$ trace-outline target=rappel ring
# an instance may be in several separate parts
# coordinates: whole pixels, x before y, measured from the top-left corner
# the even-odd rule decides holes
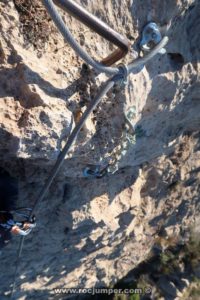
[[[159,44],[162,39],[162,36],[158,25],[154,22],[149,22],[144,28],[142,34],[142,38],[140,42],[140,46],[141,50],[148,52],[152,50],[157,44]],[[163,54],[166,52],[164,48],[163,48],[158,52],[162,54]]]

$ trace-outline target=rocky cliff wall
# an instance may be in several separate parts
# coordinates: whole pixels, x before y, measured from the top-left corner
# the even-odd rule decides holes
[[[115,88],[98,106],[86,124],[65,160],[63,167],[45,199],[41,204],[38,214],[38,227],[26,240],[17,283],[19,286],[16,295],[17,299],[55,299],[53,288],[73,287],[111,286],[147,257],[160,234],[168,237],[173,236],[177,243],[184,241],[189,226],[194,220],[199,211],[199,169],[200,165],[199,130],[199,65],[200,51],[199,34],[200,26],[198,1],[155,1],[100,1],[91,1],[79,1],[82,5],[130,39],[133,44],[133,54],[126,58],[131,59],[137,54],[138,48],[137,43],[144,25],[151,20],[156,21],[164,31],[168,29],[169,41],[166,54],[157,56],[139,72],[131,75],[128,84],[125,88]],[[40,1],[8,1],[0,1],[0,162],[0,166],[19,179],[20,187],[19,204],[31,206],[71,131],[107,76],[101,74],[97,76],[86,68],[70,47],[65,43],[45,11]],[[109,44],[65,13],[64,19],[81,45],[95,58],[102,58],[113,49]],[[0,280],[2,293],[7,293],[11,285],[19,239],[15,238],[13,242],[1,256],[1,269],[4,275]],[[113,173],[101,179],[90,180],[83,178],[83,168],[88,164],[97,164],[109,158],[116,162]],[[132,137],[132,143],[128,143],[124,116],[131,108],[134,113],[131,120],[138,133]],[[121,151],[124,143],[127,151]]]

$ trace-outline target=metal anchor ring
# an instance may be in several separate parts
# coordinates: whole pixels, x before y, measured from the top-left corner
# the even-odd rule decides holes
[[[157,24],[153,22],[149,22],[144,28],[142,34],[142,38],[140,42],[140,46],[141,50],[149,52],[150,51],[162,40],[162,36],[159,28]],[[166,52],[164,48],[160,50],[159,53],[163,54]]]
[[[90,13],[81,6],[73,1],[74,0],[53,0],[53,1],[56,5],[60,7],[88,27],[97,33],[104,38],[118,47],[115,51],[102,60],[101,63],[102,63],[107,66],[110,66],[115,63],[121,59],[127,54],[130,49],[131,45],[130,41],[125,37],[124,37],[120,34],[111,28],[106,24]]]

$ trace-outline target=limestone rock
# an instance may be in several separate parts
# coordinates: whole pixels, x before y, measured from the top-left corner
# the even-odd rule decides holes
[[[199,1],[191,0],[150,0],[107,1],[95,0],[88,1],[76,0],[129,39],[133,45],[134,54],[139,52],[138,43],[142,28],[151,20],[158,22],[163,34],[167,31],[169,38],[165,56],[158,55],[142,69],[133,71],[126,87],[116,86],[101,102],[93,112],[70,150],[58,175],[50,188],[49,192],[37,211],[38,227],[25,241],[17,283],[16,299],[55,299],[54,288],[111,286],[133,269],[149,255],[157,237],[162,230],[173,236],[175,232],[178,236],[187,231],[199,213],[200,124],[199,77],[200,41]],[[20,1],[21,5],[29,8],[28,12],[16,6],[16,1],[7,0],[0,3],[0,166],[19,179],[20,192],[18,206],[32,206],[72,130],[90,102],[97,94],[101,85],[108,77],[104,74],[98,75],[91,71],[65,42],[50,19],[46,16],[44,24],[41,20],[41,1]],[[93,58],[100,60],[114,49],[110,44],[65,13],[61,13],[76,39]],[[0,299],[10,290],[18,242],[17,236],[1,255],[1,271],[4,276],[0,280]],[[82,171],[88,164],[94,165],[113,160],[113,172],[100,179],[85,179]],[[160,283],[161,288],[172,297],[179,295],[173,283],[162,279]],[[135,136],[127,134],[124,114],[133,111],[131,122],[136,130]],[[27,25],[26,17],[29,25],[36,26],[31,28],[32,40],[25,29]],[[47,25],[44,41],[38,32],[45,33],[44,27],[41,31],[37,28]],[[122,62],[127,62],[133,59],[131,53]],[[165,245],[165,249],[170,245],[170,238]]]

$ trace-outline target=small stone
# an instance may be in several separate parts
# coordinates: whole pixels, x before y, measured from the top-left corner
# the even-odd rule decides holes
[[[177,236],[178,236],[178,235],[180,231],[181,230],[177,227],[173,226],[169,226],[165,228],[164,231],[165,236],[170,237],[171,236],[175,236],[173,235]]]

